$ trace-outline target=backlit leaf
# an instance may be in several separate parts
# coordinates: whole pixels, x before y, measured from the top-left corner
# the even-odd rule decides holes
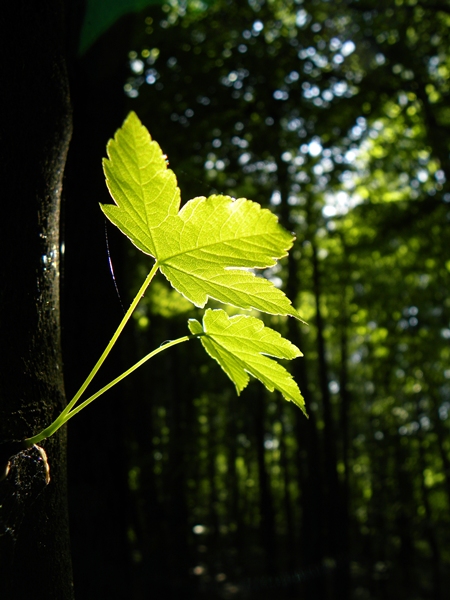
[[[208,198],[196,198],[187,203],[177,216],[168,218],[154,234],[158,252],[158,261],[162,272],[174,287],[197,306],[204,307],[209,297],[245,309],[255,308],[266,313],[298,315],[285,294],[264,277],[257,277],[246,269],[256,267],[262,268],[272,266],[276,263],[276,259],[286,255],[286,250],[291,246],[293,237],[278,225],[276,217],[268,210],[262,209],[259,204],[243,199],[234,200],[226,196],[212,196]]]
[[[122,127],[108,144],[108,158],[103,161],[107,184],[116,205],[101,205],[105,215],[126,234],[139,249],[155,258],[161,271],[173,286],[196,306],[204,307],[209,297],[245,309],[253,308],[272,314],[299,316],[289,299],[267,279],[255,276],[249,269],[270,267],[286,255],[295,238],[279,225],[276,216],[256,203],[243,198],[236,200],[227,196],[200,197],[191,200],[179,211],[180,195],[175,176],[167,166],[165,158],[158,144],[150,139],[150,135],[134,113],[130,113]]]
[[[195,319],[189,319],[189,328],[192,334],[199,335],[202,344],[210,356],[215,359],[234,383],[238,394],[246,387],[249,381],[249,374],[261,381],[269,391],[279,390],[286,399],[295,403],[306,414],[304,400],[296,383],[287,370],[268,356],[285,359],[292,359],[303,355],[299,349],[275,331],[265,326],[261,320],[250,316],[241,315],[229,317],[225,311],[208,309],[203,318],[203,325]]]

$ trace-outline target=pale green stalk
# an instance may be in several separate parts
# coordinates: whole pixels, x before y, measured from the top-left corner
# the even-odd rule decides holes
[[[69,418],[75,414],[72,410],[100,368],[110,352],[141,299],[145,293],[149,285],[156,273],[159,267],[158,261],[156,261],[120,323],[117,329],[102,354],[84,382],[75,395],[62,412],[52,424],[38,434],[26,440],[29,447],[50,436],[66,422]],[[143,362],[152,357],[148,355],[145,358],[105,387],[101,392],[102,393],[114,385]],[[100,392],[94,396],[96,397],[100,396]],[[80,406],[85,406],[87,401]]]
[[[159,267],[158,263],[156,261],[138,292],[107,346],[92,370],[88,376],[71,401],[70,401],[61,414],[61,416],[68,414],[75,405],[90,383],[98,371],[115,344],[118,338],[144,294]]]
[[[25,440],[28,447],[30,447],[49,437],[54,433],[72,417],[100,396],[122,380],[146,362],[159,353],[173,346],[187,341],[197,336],[190,335],[167,342],[151,352],[97,392],[83,402],[78,406],[69,412],[62,413],[51,425],[35,436]]]

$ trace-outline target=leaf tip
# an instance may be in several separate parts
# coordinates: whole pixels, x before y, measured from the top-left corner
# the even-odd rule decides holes
[[[127,124],[136,125],[142,125],[142,123],[137,115],[135,111],[130,111],[124,121],[123,126]]]
[[[302,323],[306,325],[308,325],[308,323],[302,318],[297,310],[293,307],[292,306],[292,311],[288,315],[293,317]]]
[[[301,393],[300,392],[298,398],[286,398],[287,400],[292,402],[301,410],[305,417],[309,419],[309,416],[306,410],[305,400],[304,399]]]

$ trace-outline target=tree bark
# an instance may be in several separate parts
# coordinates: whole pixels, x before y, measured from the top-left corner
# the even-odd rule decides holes
[[[60,263],[59,216],[63,172],[71,131],[71,113],[66,68],[64,40],[65,24],[62,0],[19,0],[2,6],[0,18],[0,42],[2,117],[0,132],[0,161],[1,198],[0,236],[1,270],[0,286],[2,365],[0,372],[0,443],[23,439],[37,433],[56,417],[65,404],[60,341],[59,285]],[[50,468],[51,482],[46,486],[43,459],[36,449],[20,452],[10,460],[11,472],[0,485],[0,598],[54,598],[70,600],[73,596],[66,499],[65,435],[63,431],[43,443]]]

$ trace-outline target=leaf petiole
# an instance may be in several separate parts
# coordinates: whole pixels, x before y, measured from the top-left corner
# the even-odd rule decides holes
[[[89,404],[122,380],[129,375],[146,362],[161,352],[171,347],[190,340],[196,337],[195,335],[188,335],[177,339],[166,342],[162,345],[145,356],[131,367],[86,400],[67,414],[67,420],[76,414]]]
[[[61,413],[57,419],[49,426],[37,435],[25,440],[28,448],[49,437],[54,433],[71,418],[96,399],[114,386],[137,369],[146,362],[159,353],[171,347],[190,340],[196,337],[196,335],[188,335],[177,339],[166,342],[159,347],[148,354],[124,372],[87,399],[71,411]]]
[[[128,370],[81,404],[75,410],[74,407],[93,379],[109,354],[147,289],[159,268],[158,262],[156,261],[143,283],[107,346],[86,379],[72,399],[67,405],[54,422],[38,434],[25,440],[28,448],[35,444],[50,436],[57,430],[82,408],[120,381],[144,362],[160,351],[160,349],[145,357]]]
[[[152,268],[131,304],[107,346],[92,370],[73,398],[67,405],[60,415],[61,417],[69,414],[80,398],[100,368],[110,352],[138,304],[145,293],[149,285],[156,273],[159,267],[158,263],[156,261]]]

